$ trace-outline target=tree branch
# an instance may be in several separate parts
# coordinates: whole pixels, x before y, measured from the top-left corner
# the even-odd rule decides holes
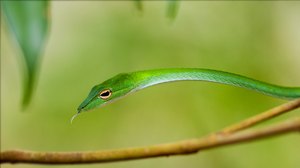
[[[120,149],[114,150],[95,151],[85,152],[40,152],[17,150],[4,151],[0,153],[0,163],[18,163],[41,164],[78,164],[97,163],[112,162],[128,160],[132,160],[164,156],[177,155],[181,155],[193,153],[203,150],[214,148],[227,145],[240,143],[282,134],[300,131],[300,118],[290,119],[274,125],[254,130],[242,131],[231,134],[221,134],[218,132],[199,139],[193,139],[177,142],[144,147]],[[289,108],[280,108],[280,111],[288,111],[299,107],[300,101],[293,101],[286,104]],[[250,126],[252,124],[246,124],[246,126],[236,126],[240,129],[228,129],[231,130],[240,130]],[[274,115],[270,115],[269,117],[265,116],[260,118],[267,119]],[[276,112],[277,115],[283,112]],[[294,104],[293,106],[289,106],[288,104]],[[261,120],[255,120],[255,123]],[[231,126],[230,128],[235,128],[235,126]],[[240,123],[243,125],[244,121]]]

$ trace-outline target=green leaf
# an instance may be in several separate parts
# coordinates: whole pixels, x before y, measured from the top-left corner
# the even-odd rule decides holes
[[[179,4],[179,0],[168,0],[168,3],[167,14],[166,14],[168,18],[171,18],[169,19],[174,20],[176,17],[178,12]]]
[[[11,33],[18,43],[22,51],[24,57],[26,70],[24,73],[24,80],[23,107],[25,107],[29,104],[34,86],[36,76],[39,62],[40,61],[41,53],[45,44],[45,41],[48,29],[49,22],[48,15],[48,1],[3,1],[1,2],[3,9],[5,17],[6,15],[6,20]]]
[[[143,7],[142,0],[134,0],[135,6],[138,11],[143,11]]]

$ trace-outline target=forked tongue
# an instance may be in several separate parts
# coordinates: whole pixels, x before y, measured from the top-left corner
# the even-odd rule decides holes
[[[71,120],[70,121],[72,125],[73,121],[80,113],[79,112],[77,113],[76,114],[72,116]]]

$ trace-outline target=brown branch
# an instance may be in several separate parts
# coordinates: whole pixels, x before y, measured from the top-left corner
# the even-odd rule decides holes
[[[98,151],[84,152],[41,152],[21,151],[15,150],[9,151],[5,151],[1,153],[1,163],[20,163],[43,164],[76,164],[97,163],[121,161],[126,160],[130,160],[154,157],[174,155],[180,155],[192,153],[197,152],[200,150],[208,149],[226,145],[233,144],[250,141],[295,131],[300,131],[300,118],[294,118],[296,119],[291,119],[284,122],[261,129],[253,130],[249,131],[245,131],[225,136],[217,133],[206,137],[198,139],[194,139],[173,143],[164,144],[146,147],[135,148],[131,148],[115,150]]]
[[[254,140],[296,131],[300,131],[300,117],[282,122],[278,124],[254,130],[237,132],[233,134],[220,134],[220,132],[215,133],[203,138],[187,140],[178,142],[144,147],[110,150],[101,151],[79,152],[39,152],[16,150],[4,151],[0,153],[0,163],[18,163],[41,164],[78,164],[97,163],[112,162],[128,160],[132,160],[164,156],[177,155],[181,155],[198,152],[198,151],[231,144],[237,144],[242,142],[246,142]],[[274,113],[280,114],[280,111],[289,111],[300,106],[294,105],[289,108],[279,108],[282,109]],[[236,126],[237,130],[242,130],[239,128],[245,128],[251,125],[247,124],[243,127]],[[260,118],[267,119],[274,115],[270,115],[269,117],[265,116]],[[260,120],[255,120],[255,122]]]
[[[281,105],[273,108],[264,112],[254,116],[242,121],[235,124],[227,127],[223,129],[220,133],[227,134],[234,133],[241,130],[245,129],[260,123],[267,120],[275,117],[290,111],[299,107],[300,107],[300,99],[296,99],[296,100],[291,101]]]

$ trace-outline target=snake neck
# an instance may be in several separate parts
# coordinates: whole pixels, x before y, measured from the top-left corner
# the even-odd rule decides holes
[[[300,98],[300,87],[287,87],[271,84],[253,79],[243,76],[231,73],[221,71],[206,69],[188,69],[182,68],[180,69],[161,69],[157,70],[141,71],[132,73],[132,75],[135,79],[135,81],[138,81],[134,90],[135,91],[148,87],[159,84],[168,82],[193,80],[194,81],[205,81],[225,84],[244,88],[252,90],[271,96],[285,99],[289,99]]]

